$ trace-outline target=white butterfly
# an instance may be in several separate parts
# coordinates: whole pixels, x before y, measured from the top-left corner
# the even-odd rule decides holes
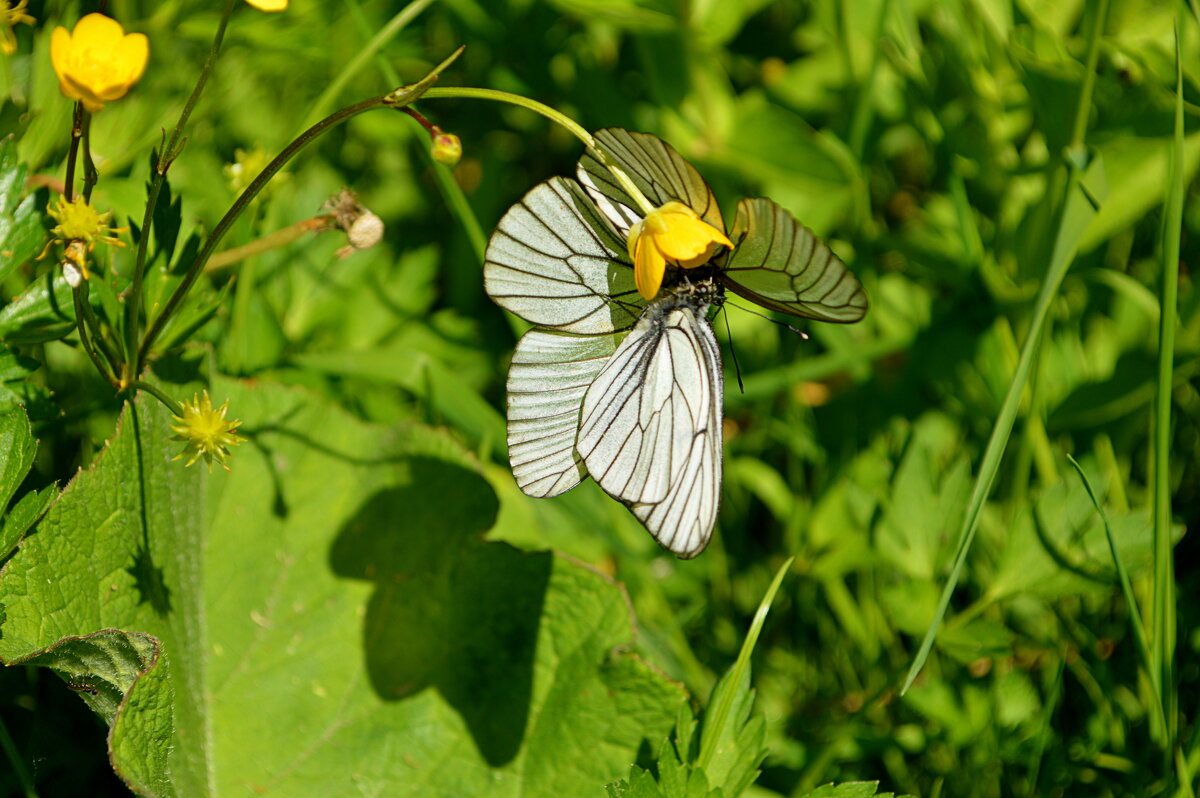
[[[822,242],[769,199],[742,200],[729,239],[734,246],[696,269],[669,268],[657,295],[648,302],[637,291],[625,237],[643,217],[637,206],[593,152],[580,159],[577,181],[556,177],[535,187],[501,219],[488,245],[484,274],[486,292],[501,306],[536,325],[519,340],[508,378],[508,440],[511,466],[519,487],[530,496],[549,497],[568,491],[590,474],[607,493],[625,504],[662,545],[683,558],[695,557],[710,540],[718,509],[721,475],[722,374],[720,353],[706,313],[722,302],[725,287],[770,309],[828,321],[854,322],[864,315],[867,301],[857,280]],[[612,128],[595,133],[597,143],[656,208],[675,201],[693,209],[700,219],[720,231],[725,228],[716,200],[703,178],[674,149],[654,136]]]

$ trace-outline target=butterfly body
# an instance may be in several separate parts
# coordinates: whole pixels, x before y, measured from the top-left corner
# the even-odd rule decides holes
[[[624,503],[662,545],[684,558],[696,556],[709,541],[717,513],[721,475],[721,423],[723,388],[720,351],[707,318],[708,309],[723,300],[722,288],[710,278],[697,283],[685,281],[663,291],[643,311],[639,319],[589,387],[582,402],[576,448],[589,474],[607,493]]]

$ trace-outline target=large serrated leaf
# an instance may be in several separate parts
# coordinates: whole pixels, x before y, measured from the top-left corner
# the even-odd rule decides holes
[[[231,473],[187,469],[170,459],[181,445],[170,440],[169,415],[152,401],[126,408],[117,434],[92,469],[79,475],[0,573],[0,598],[9,613],[0,633],[0,658],[11,664],[106,629],[155,638],[162,654],[127,694],[110,736],[113,765],[131,786],[148,794],[198,796],[264,792],[292,796],[349,794],[547,796],[587,794],[625,773],[642,745],[666,736],[683,697],[682,690],[624,650],[634,634],[626,598],[602,575],[547,553],[531,554],[481,539],[496,517],[496,498],[469,456],[447,435],[418,424],[384,428],[363,424],[299,391],[221,383],[212,393],[219,403],[227,397],[249,440],[234,453]],[[111,684],[102,671],[75,663],[66,674],[89,703]]]

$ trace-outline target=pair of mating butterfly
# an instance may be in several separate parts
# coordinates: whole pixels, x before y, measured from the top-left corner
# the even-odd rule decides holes
[[[508,444],[512,471],[521,490],[534,497],[559,496],[590,474],[609,495],[624,503],[662,545],[684,559],[696,556],[708,543],[715,523],[720,491],[723,381],[720,352],[707,316],[710,308],[721,305],[726,288],[768,309],[824,321],[853,322],[865,315],[867,304],[861,285],[824,243],[776,204],[766,199],[742,199],[728,239],[714,194],[697,171],[669,145],[654,136],[609,127],[594,134],[605,161],[619,168],[657,211],[645,214],[598,154],[589,149],[578,162],[577,181],[556,177],[535,187],[501,219],[488,244],[484,274],[486,291],[497,304],[535,325],[518,341],[508,378]],[[672,217],[682,225],[677,236],[703,239],[672,264],[670,223]],[[665,266],[647,224],[667,234]]]

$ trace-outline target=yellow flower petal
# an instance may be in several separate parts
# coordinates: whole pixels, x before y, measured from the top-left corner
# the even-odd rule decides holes
[[[635,283],[640,294],[647,299],[653,299],[660,289],[665,271],[666,261],[658,249],[651,243],[644,239],[639,239],[635,246],[634,260],[635,266]]]
[[[147,37],[140,33],[126,34],[119,23],[103,15],[94,13],[84,16],[70,33],[60,27],[53,32],[51,43],[51,59],[63,92],[68,98],[80,100],[89,111],[99,111],[105,104],[124,96],[143,74],[149,57],[149,43]]]
[[[732,243],[723,232],[703,221],[694,210],[678,202],[669,202],[650,213],[630,230],[627,244],[635,265],[635,280],[640,294],[648,300],[656,296],[661,285],[667,263],[683,268],[695,268],[708,262],[722,246],[732,248]]]
[[[263,11],[272,12],[282,11],[286,9],[288,4],[288,0],[246,0],[248,4]]]

